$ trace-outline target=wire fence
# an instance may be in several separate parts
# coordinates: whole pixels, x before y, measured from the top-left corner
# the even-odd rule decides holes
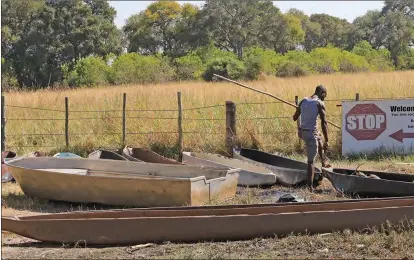
[[[229,131],[219,131],[215,127],[214,131],[184,131],[182,125],[184,121],[192,121],[196,123],[201,121],[208,122],[221,122],[222,126],[226,127],[228,118],[225,110],[226,104],[219,104],[179,109],[181,107],[165,109],[126,109],[126,93],[124,97],[123,109],[97,110],[70,110],[68,105],[65,110],[58,109],[37,107],[21,106],[4,104],[4,98],[2,104],[2,128],[3,132],[6,130],[5,125],[7,121],[26,121],[30,122],[37,121],[50,121],[66,122],[62,127],[63,132],[50,133],[2,133],[2,150],[6,147],[42,147],[47,148],[60,146],[59,144],[49,145],[7,145],[6,140],[10,137],[25,137],[29,136],[38,137],[65,137],[65,145],[69,145],[71,136],[85,136],[89,135],[104,136],[122,136],[122,141],[125,145],[125,137],[131,135],[182,135],[186,134],[190,135],[194,134],[203,135],[226,135]],[[69,132],[70,122],[77,121],[84,121],[108,119],[121,120],[122,131],[108,132]],[[170,126],[175,126],[177,130],[166,131],[162,131],[158,129],[153,129],[145,131],[127,131],[127,121],[132,119],[147,120],[177,121],[176,125],[171,123]],[[34,118],[26,117],[4,117],[4,111],[6,107],[7,110],[21,109],[48,112],[57,112],[56,117]],[[251,117],[245,116],[237,117],[238,124],[244,124],[248,121],[256,122],[259,121],[266,121],[291,120],[293,115],[279,115],[275,116]],[[291,131],[282,130],[276,131],[268,131],[264,130],[256,131],[238,131],[239,134],[250,134],[268,136],[290,135],[297,134],[297,130],[293,127]],[[202,112],[219,108],[223,109],[222,117],[213,116],[207,117],[204,115],[197,117],[185,116],[186,112],[195,111]],[[283,104],[283,102],[277,101],[271,102],[241,102],[237,103],[238,107],[262,105]],[[131,113],[143,113],[145,112],[168,113],[164,116],[131,115]],[[356,94],[356,99],[330,99],[324,101],[326,102],[333,102],[352,101],[359,100],[359,94]],[[343,116],[339,113],[329,114],[327,118],[335,118],[339,119]],[[381,100],[386,98],[378,97],[364,98],[364,100]],[[95,116],[79,116],[80,113],[95,113]],[[394,99],[414,99],[414,97],[399,97]],[[294,101],[288,101],[294,104],[299,102],[296,96]],[[113,115],[113,113],[120,113],[121,115]],[[340,130],[335,132],[340,134]],[[101,117],[96,115],[102,114]],[[177,126],[181,124],[181,128]]]

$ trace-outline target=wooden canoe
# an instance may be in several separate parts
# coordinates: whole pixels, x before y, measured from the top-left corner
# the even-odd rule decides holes
[[[39,215],[23,217],[2,217],[2,230],[11,232],[40,241],[56,243],[75,243],[79,241],[84,241],[89,245],[118,245],[139,244],[152,242],[157,243],[168,241],[174,242],[224,241],[233,240],[250,239],[258,237],[271,237],[291,234],[306,233],[312,234],[333,232],[345,229],[363,229],[368,227],[377,226],[387,222],[397,224],[401,221],[409,221],[414,219],[414,197],[407,197],[402,199],[334,201],[311,203],[288,203],[253,205],[243,205],[192,207],[137,209],[63,213]]]
[[[242,148],[241,150],[235,150],[234,157],[243,160],[260,165],[267,168],[275,174],[276,176],[277,183],[279,183],[286,186],[290,186],[306,184],[307,180],[307,163],[295,160],[281,156],[272,154],[257,150],[249,149]],[[319,185],[323,178],[320,169],[316,168],[314,179],[314,185]]]
[[[376,171],[362,171],[364,174],[369,175],[373,174],[379,177],[381,179],[376,179],[365,177],[355,176],[355,170],[351,169],[346,169],[334,168],[332,169],[323,169],[323,173],[337,190],[347,194],[357,194],[361,196],[391,196],[395,197],[400,196],[414,196],[414,174],[404,174]]]
[[[207,166],[220,168],[221,169],[240,169],[239,175],[238,184],[242,186],[262,186],[271,185],[276,183],[276,176],[268,169],[264,167],[246,162],[242,160],[230,158],[214,154],[204,153],[187,152],[183,152],[183,162],[187,165]]]
[[[126,158],[131,161],[141,161],[151,163],[173,164],[181,165],[183,164],[179,162],[172,159],[167,158],[156,153],[150,150],[141,148],[135,148],[127,146],[122,150],[122,155]]]
[[[128,159],[123,156],[122,156],[115,152],[106,150],[96,150],[88,155],[88,158],[93,159],[104,159],[115,160],[128,161]],[[140,160],[135,160],[138,161]]]
[[[89,202],[116,205],[134,205],[143,207],[164,206],[202,205],[212,200],[224,200],[235,196],[238,176],[238,170],[223,170],[181,165],[172,165],[110,160],[74,158],[39,157],[41,158],[21,158],[5,162],[18,183],[25,194],[31,196],[53,200],[85,203]]]

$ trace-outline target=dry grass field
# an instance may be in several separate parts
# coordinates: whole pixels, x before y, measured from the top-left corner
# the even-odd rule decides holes
[[[81,153],[92,150],[97,147],[112,147],[120,145],[122,138],[122,92],[127,94],[126,144],[136,146],[149,146],[158,144],[173,149],[177,139],[177,111],[131,111],[135,110],[177,110],[177,91],[182,92],[184,112],[183,116],[184,146],[186,150],[200,150],[212,152],[220,152],[224,150],[225,112],[224,102],[229,99],[237,104],[237,132],[240,142],[247,147],[255,145],[264,150],[290,153],[301,150],[296,137],[296,125],[291,119],[294,109],[271,98],[229,83],[184,82],[159,85],[137,85],[68,90],[42,90],[34,92],[18,92],[6,93],[6,104],[10,106],[34,107],[58,110],[51,111],[6,107],[6,117],[7,147],[20,153],[36,150],[48,151],[65,145],[64,127],[65,109],[64,97],[69,97],[69,120],[70,143],[72,150]],[[412,97],[414,92],[414,71],[398,72],[325,75],[318,75],[300,78],[283,79],[270,77],[258,81],[245,83],[251,86],[271,93],[293,103],[296,95],[300,98],[312,94],[317,84],[323,84],[328,88],[327,107],[328,118],[336,123],[341,124],[341,108],[336,106],[343,99],[354,99],[356,93],[360,93],[361,99],[374,98]],[[332,152],[340,152],[340,135],[337,129],[330,126]],[[98,110],[107,112],[80,112]],[[190,109],[198,107],[209,107],[204,109]],[[34,119],[59,119],[55,121]],[[60,134],[42,136],[37,134]],[[14,119],[29,119],[23,121]]]
[[[270,98],[228,83],[185,82],[160,85],[104,87],[91,89],[61,90],[45,90],[33,92],[17,92],[5,93],[7,105],[14,107],[7,107],[7,148],[20,154],[36,150],[50,152],[62,151],[65,143],[64,135],[55,136],[25,135],[20,134],[64,134],[64,98],[69,97],[69,111],[70,150],[84,156],[97,147],[120,147],[122,127],[122,93],[127,93],[127,141],[129,145],[157,148],[166,155],[172,156],[177,138],[177,111],[131,111],[136,110],[177,110],[177,91],[182,92],[184,110],[184,150],[199,150],[211,152],[220,152],[224,150],[225,112],[225,100],[233,100],[237,105],[237,133],[241,143],[247,147],[255,145],[264,150],[282,152],[300,158],[302,149],[296,136],[296,125],[291,119],[293,109]],[[377,258],[414,259],[414,223],[404,226],[391,227],[386,226],[355,232],[348,231],[311,236],[306,234],[281,238],[259,238],[252,240],[215,243],[209,242],[190,244],[165,243],[134,251],[129,247],[92,247],[86,244],[70,245],[54,245],[39,242],[2,231],[2,259],[146,259],[150,258],[165,259],[180,259],[315,258]],[[361,99],[374,98],[414,97],[414,71],[402,72],[371,73],[340,75],[322,75],[288,79],[270,77],[257,82],[245,82],[250,86],[266,91],[292,102],[295,96],[303,97],[312,93],[316,85],[323,84],[328,88],[327,108],[329,119],[341,125],[341,108],[336,106],[343,99],[355,99],[355,93],[360,93]],[[16,183],[4,183],[2,187],[2,215],[22,215],[83,210],[106,209],[111,207],[101,205],[54,202],[30,197],[23,193]],[[346,199],[334,191],[329,181],[325,179],[315,193],[310,193],[304,188],[290,188],[275,186],[269,189],[239,188],[235,198],[231,200],[214,204],[274,203],[280,193],[291,193],[307,201],[314,201]],[[340,136],[335,128],[330,127],[333,164],[338,167],[369,169],[414,173],[412,165],[395,164],[395,160],[412,162],[413,156],[398,158],[385,156],[375,161],[360,158],[356,160],[336,160],[340,150]],[[44,108],[58,111],[35,110],[19,108],[14,106]],[[55,121],[33,119],[61,119]],[[98,110],[107,112],[80,112]],[[14,119],[29,119],[22,122]],[[204,109],[189,108],[208,107]],[[208,120],[193,120],[202,118]],[[155,117],[164,119],[150,119]]]

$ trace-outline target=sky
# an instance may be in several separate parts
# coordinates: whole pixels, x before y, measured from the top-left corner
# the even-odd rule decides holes
[[[290,8],[295,8],[301,10],[308,15],[315,13],[324,13],[344,19],[347,19],[350,23],[357,17],[365,14],[368,10],[381,9],[383,5],[384,1],[272,1],[283,13],[287,12]],[[124,25],[127,18],[132,15],[136,14],[145,9],[148,5],[155,1],[109,1],[110,5],[114,7],[118,13],[114,23],[120,28]],[[202,1],[178,1],[179,4],[190,2],[195,5],[202,6],[204,2]]]

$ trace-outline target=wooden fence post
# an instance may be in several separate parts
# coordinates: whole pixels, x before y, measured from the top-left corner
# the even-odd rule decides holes
[[[300,115],[296,122],[297,123],[297,127],[299,130],[300,124],[301,116]],[[299,103],[298,96],[295,96],[295,103],[298,107]],[[301,140],[298,136],[298,142],[300,146],[301,144]]]
[[[69,110],[68,97],[65,97],[65,132],[66,148],[70,147],[69,146]]]
[[[233,157],[233,150],[235,142],[237,138],[236,127],[236,105],[234,102],[230,101],[226,101],[226,151],[228,156]]]
[[[123,146],[125,146],[126,134],[126,93],[123,93],[123,100],[122,117],[122,142]]]
[[[355,100],[358,101],[360,100],[360,94],[358,93],[356,93]]]
[[[1,151],[4,151],[5,149],[5,127],[6,123],[5,112],[5,98],[2,94],[1,99]]]
[[[179,155],[179,159],[178,157],[179,162],[182,162],[183,144],[183,134],[182,117],[183,113],[182,106],[181,92],[177,92],[178,108],[178,143]]]

